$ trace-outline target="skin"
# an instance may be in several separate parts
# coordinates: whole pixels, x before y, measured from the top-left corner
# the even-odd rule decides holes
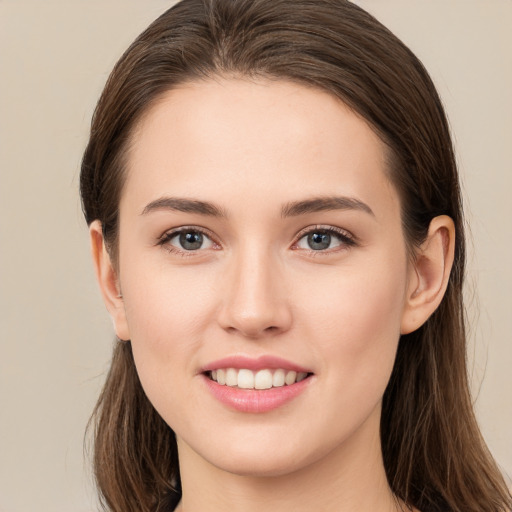
[[[131,340],[137,369],[147,397],[177,435],[183,491],[180,509],[188,512],[229,510],[250,512],[267,508],[274,511],[389,511],[398,509],[386,481],[380,448],[379,429],[382,397],[391,373],[400,334],[417,329],[437,307],[445,290],[453,257],[454,229],[448,216],[433,219],[428,238],[410,262],[402,229],[398,194],[388,178],[385,146],[364,120],[327,93],[290,83],[225,79],[187,84],[164,94],[143,117],[134,132],[128,158],[127,177],[120,204],[119,262],[114,267],[104,246],[99,221],[91,225],[92,250],[101,289],[119,338]],[[283,407],[259,415],[235,411],[218,402],[206,389],[200,369],[211,361],[235,354],[254,358],[264,354],[282,357],[314,372],[305,391]],[[283,215],[283,209],[292,203],[333,196],[351,198],[350,207]],[[221,215],[179,211],[153,203],[169,196],[212,203]],[[175,237],[164,235],[186,225],[207,232],[202,248],[186,251]],[[305,235],[320,228],[340,230],[327,249],[312,250]]]

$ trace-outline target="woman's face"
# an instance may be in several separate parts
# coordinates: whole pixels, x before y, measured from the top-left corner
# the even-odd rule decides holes
[[[397,193],[387,177],[385,147],[367,124],[343,104],[324,92],[285,82],[220,80],[188,84],[165,94],[138,124],[128,156],[127,178],[120,205],[119,284],[123,296],[125,321],[117,321],[118,336],[131,340],[138,373],[148,398],[177,435],[180,456],[188,452],[218,467],[239,474],[275,475],[290,472],[328,457],[345,458],[361,449],[377,450],[381,400],[393,366],[413,270],[408,262]]]

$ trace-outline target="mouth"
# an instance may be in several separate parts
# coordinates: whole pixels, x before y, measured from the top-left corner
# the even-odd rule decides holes
[[[250,390],[263,390],[288,386],[298,383],[310,377],[313,373],[277,368],[266,368],[255,371],[244,368],[239,369],[230,367],[231,368],[220,368],[204,372],[205,376],[220,385],[234,388]]]
[[[200,373],[208,391],[217,401],[230,409],[245,413],[266,413],[279,408],[300,399],[314,384],[315,374],[308,369],[281,358],[266,354],[256,358],[247,357],[242,355],[236,355],[212,362],[202,368]]]

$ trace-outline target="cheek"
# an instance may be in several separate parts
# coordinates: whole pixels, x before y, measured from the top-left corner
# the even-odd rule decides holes
[[[177,268],[139,260],[135,256],[125,261],[122,277],[123,294],[125,298],[125,308],[135,361],[142,384],[151,400],[159,400],[159,395],[170,397],[169,383],[172,378],[193,375],[197,369],[196,355],[204,337],[205,326],[212,318],[212,305],[214,298],[214,289],[208,285],[208,279],[199,270],[185,267]]]
[[[343,386],[346,397],[361,397],[365,395],[380,399],[388,381],[393,366],[400,333],[400,328],[405,298],[406,277],[405,262],[397,261],[390,258],[377,263],[342,270],[338,269],[322,283],[318,281],[312,286],[299,292],[304,298],[301,317],[307,338],[317,340],[312,346],[323,366],[321,370],[335,387]]]
[[[125,303],[128,324],[132,338],[141,339],[156,345],[163,343],[168,344],[170,338],[177,333],[176,342],[180,339],[180,334],[187,335],[188,341],[193,343],[199,332],[207,310],[211,307],[215,287],[208,285],[212,278],[199,268],[190,266],[174,267],[158,260],[154,262],[140,258],[133,257],[125,262],[125,271],[122,275],[123,294],[126,298]]]
[[[198,370],[196,357],[201,345],[201,323],[204,316],[205,296],[198,298],[185,284],[176,279],[167,281],[161,273],[158,280],[146,275],[144,281],[134,287],[135,293],[127,293],[126,309],[134,361],[140,381],[146,395],[154,407],[168,424],[174,425],[176,421],[176,411],[182,411],[186,407],[198,410],[197,395],[189,385],[190,377]]]

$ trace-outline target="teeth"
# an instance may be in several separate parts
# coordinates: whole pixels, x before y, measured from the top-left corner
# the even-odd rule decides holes
[[[261,370],[256,373],[254,380],[255,386],[254,384],[255,389],[268,389],[272,387],[273,379],[272,374],[270,370]]]
[[[252,371],[245,369],[241,369],[238,373],[238,387],[244,389],[254,389],[254,380],[255,382],[254,374]]]
[[[212,370],[210,374],[211,379],[222,385],[244,389],[269,389],[273,387],[281,387],[285,385],[290,385],[303,380],[309,375],[304,372],[287,371],[283,369],[272,370],[268,369],[263,369],[256,372],[246,369],[227,368],[223,369]]]
[[[297,374],[296,381],[299,382],[303,380],[307,377],[307,373],[303,372],[300,372]]]
[[[285,379],[285,383],[286,385],[290,385],[294,383],[296,381],[297,373],[294,371],[290,371],[286,373]]]
[[[228,368],[226,371],[226,379],[225,381],[226,385],[231,386],[237,386],[238,384],[238,372],[233,368]]]
[[[272,385],[275,387],[279,387],[284,386],[285,382],[285,371],[281,369],[279,369],[274,372],[272,381]]]
[[[221,369],[217,370],[217,382],[220,384],[225,385],[226,383],[226,374],[225,370],[224,370]]]

